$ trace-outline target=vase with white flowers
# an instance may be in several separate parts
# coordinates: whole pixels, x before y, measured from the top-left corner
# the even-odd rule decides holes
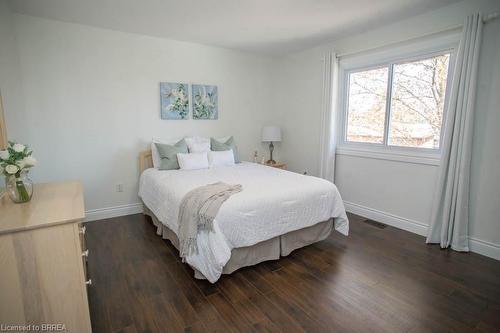
[[[7,191],[10,197],[14,202],[19,203],[27,202],[31,199],[33,192],[33,184],[27,175],[30,168],[36,165],[36,160],[32,155],[32,151],[26,146],[22,144],[8,141],[10,142],[5,150],[0,151],[0,171],[6,178],[6,183]]]

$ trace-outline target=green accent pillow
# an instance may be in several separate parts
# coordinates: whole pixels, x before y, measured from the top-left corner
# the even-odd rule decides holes
[[[180,153],[188,153],[188,148],[186,143],[184,139],[183,139],[173,145],[159,143],[155,143],[157,149],[160,157],[160,163],[159,170],[168,170],[179,169],[180,167],[178,163],[177,154]]]
[[[213,138],[211,138],[211,150],[214,151],[222,151],[233,150],[234,157],[235,163],[241,163],[239,156],[238,149],[236,145],[233,137],[231,136],[226,142],[222,143]]]

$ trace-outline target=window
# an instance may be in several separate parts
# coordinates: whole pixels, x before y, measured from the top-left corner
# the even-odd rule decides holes
[[[386,112],[387,86],[388,82],[388,68],[374,69],[350,74],[349,78],[348,115],[347,140],[357,142],[383,143]]]
[[[346,90],[345,125],[344,142],[374,145],[385,147],[414,148],[438,150],[440,146],[446,92],[450,59],[450,52],[444,52],[436,55],[422,57],[415,60],[395,62],[382,66],[367,69],[348,71],[346,75]]]

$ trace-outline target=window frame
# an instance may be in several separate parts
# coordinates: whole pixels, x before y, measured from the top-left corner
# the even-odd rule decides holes
[[[337,154],[375,158],[433,165],[439,165],[443,141],[446,135],[446,126],[448,111],[448,101],[452,84],[457,45],[457,41],[453,40],[451,42],[441,43],[430,48],[419,49],[418,44],[412,48],[416,50],[395,52],[387,51],[377,57],[364,56],[359,60],[350,65],[339,64],[339,108],[338,119],[339,123]],[[440,144],[438,149],[430,148],[396,146],[389,144],[389,140],[391,109],[391,100],[393,89],[393,80],[394,66],[434,57],[445,54],[450,54],[448,69],[447,83],[440,137]],[[379,68],[388,68],[387,93],[383,139],[382,143],[356,142],[347,140],[349,79],[350,74]]]

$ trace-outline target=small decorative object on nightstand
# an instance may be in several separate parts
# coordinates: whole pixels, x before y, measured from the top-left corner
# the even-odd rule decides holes
[[[274,147],[273,142],[280,142],[281,140],[281,131],[279,127],[273,126],[267,126],[262,129],[262,142],[270,142],[269,148],[270,152],[270,159],[265,163],[268,164],[276,164],[276,160],[273,160],[273,155]]]
[[[275,162],[274,164],[272,163],[265,163],[265,165],[270,166],[272,167],[286,170],[287,168],[287,164],[285,163]]]

